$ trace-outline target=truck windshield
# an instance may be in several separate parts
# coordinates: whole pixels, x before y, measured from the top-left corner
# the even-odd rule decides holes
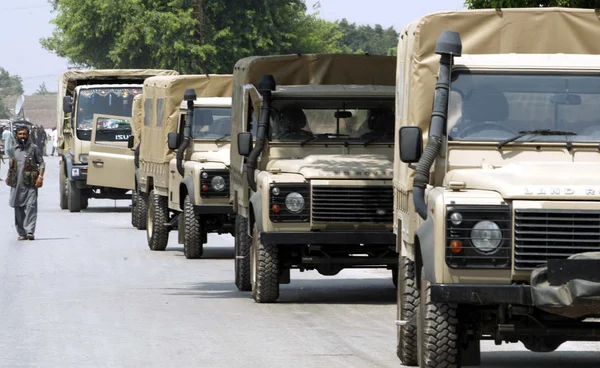
[[[358,143],[362,144],[383,142],[388,144],[394,141],[394,98],[362,99],[328,99],[322,97],[318,99],[306,99],[298,100],[278,99],[273,101],[270,126],[270,141],[295,141],[305,144],[311,142],[319,143],[325,141],[329,143],[336,142]]]
[[[138,94],[142,93],[142,87],[109,87],[105,88],[101,88],[81,89],[77,98],[77,108],[76,123],[77,137],[81,140],[90,141],[94,114],[113,115],[128,117],[132,117],[132,106],[133,98]],[[130,134],[130,128],[128,132],[122,133],[126,135]]]
[[[194,110],[194,116],[192,128],[192,137],[195,139],[208,139],[212,140],[216,139],[225,140],[229,140],[231,132],[231,107],[196,107]]]
[[[530,72],[502,74],[459,73],[454,76],[450,95],[448,121],[448,141],[504,141],[525,142],[529,141],[544,142],[598,142],[600,138],[600,78],[596,75],[569,74],[563,73],[543,74]]]

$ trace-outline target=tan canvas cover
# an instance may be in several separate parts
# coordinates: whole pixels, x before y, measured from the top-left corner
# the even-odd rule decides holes
[[[544,8],[512,8],[499,10],[493,9],[470,10],[447,12],[441,12],[428,15],[406,26],[400,36],[398,50],[397,86],[400,97],[397,102],[397,125],[417,125],[423,129],[423,138],[427,139],[429,124],[440,57],[433,52],[437,39],[444,30],[459,31],[462,42],[462,54],[503,54],[507,53],[548,54],[556,53],[577,54],[600,54],[600,18],[594,9]],[[411,188],[414,171],[401,164],[396,152],[395,167],[395,177],[400,179],[399,185],[407,189]],[[409,179],[403,183],[403,178]]]
[[[408,113],[404,117],[406,123],[421,126],[427,133],[432,104],[437,73],[439,68],[439,55],[434,53],[435,43],[443,30],[452,30],[460,33],[463,47],[463,54],[501,54],[505,53],[550,54],[555,53],[578,54],[600,54],[600,18],[594,9],[544,8],[514,8],[501,10],[489,9],[433,13],[405,27],[401,35],[398,60],[399,64],[398,74],[402,74],[401,65],[406,60],[408,71],[405,82],[410,83],[409,99],[407,103]],[[403,40],[408,48],[402,51]]]
[[[134,136],[134,147],[137,147],[140,141],[141,132],[141,128],[143,123],[143,95],[139,94],[134,97],[132,105],[132,133]]]
[[[149,78],[144,82],[143,90],[144,104],[152,100],[152,114],[150,125],[143,125],[141,130],[142,142],[140,153],[140,160],[156,163],[168,163],[173,157],[173,152],[167,148],[167,133],[177,131],[180,107],[186,89],[193,88],[198,98],[205,97],[232,97],[232,75],[223,75],[211,74],[204,75],[160,76]],[[161,116],[157,116],[158,103],[162,104]]]

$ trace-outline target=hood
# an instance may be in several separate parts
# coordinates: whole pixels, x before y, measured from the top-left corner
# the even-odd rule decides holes
[[[229,166],[230,162],[230,151],[229,146],[221,150],[207,151],[202,152],[197,151],[193,153],[190,159],[191,161],[204,162],[216,162],[221,163],[226,166]]]
[[[445,178],[445,184],[461,182],[466,184],[466,188],[470,189],[489,190],[498,192],[506,199],[576,199],[600,199],[600,163],[564,162],[524,162],[510,164],[497,168],[459,169],[448,172]]]
[[[270,161],[266,170],[280,169],[282,173],[298,173],[302,175],[307,179],[330,179],[334,178],[347,179],[393,179],[393,165],[389,158],[384,155],[365,154],[361,155],[310,155],[301,159],[283,159]]]

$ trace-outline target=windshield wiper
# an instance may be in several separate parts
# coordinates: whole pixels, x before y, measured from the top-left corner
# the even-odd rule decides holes
[[[379,140],[385,137],[386,136],[384,133],[383,135],[377,136],[370,139],[365,142],[364,143],[364,147],[367,147],[369,144]]]
[[[227,134],[226,134],[221,137],[216,139],[215,142],[219,142],[227,138],[231,137],[231,134],[229,133]]]
[[[518,135],[507,139],[498,143],[496,148],[501,148],[508,143],[512,142],[523,137],[527,135],[555,136],[566,135],[564,136],[573,135],[577,135],[577,133],[568,131],[564,131],[545,129],[538,129],[536,130],[532,130],[520,131]]]
[[[300,143],[300,144],[302,148],[305,144],[315,140],[324,136],[326,137],[333,136],[337,137],[348,136],[347,134],[327,133],[318,133],[320,134],[316,134],[312,137],[308,138]]]

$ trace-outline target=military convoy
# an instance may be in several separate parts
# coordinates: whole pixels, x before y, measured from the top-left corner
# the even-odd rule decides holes
[[[61,209],[67,209],[71,212],[77,212],[88,207],[89,198],[130,199],[129,191],[134,188],[132,181],[118,175],[106,175],[105,172],[118,172],[124,168],[129,168],[130,156],[126,146],[131,132],[130,122],[132,101],[135,95],[141,93],[141,85],[146,78],[156,75],[172,75],[178,73],[170,70],[145,70],[129,69],[125,70],[74,70],[63,73],[59,79],[57,109],[58,153],[61,157],[59,191]],[[89,163],[95,168],[95,174],[88,176]],[[125,117],[119,124],[114,116]],[[120,159],[113,159],[117,154]],[[96,153],[91,155],[90,150]]]
[[[600,341],[599,324],[586,319],[600,316],[600,252],[599,221],[598,154],[600,84],[595,82],[600,67],[599,20],[594,10],[540,8],[467,11],[432,14],[404,28],[398,50],[397,151],[394,176],[399,262],[398,313],[398,356],[404,364],[425,367],[454,367],[480,364],[480,340],[491,340],[498,344],[520,341],[533,352],[552,352],[566,341]]]
[[[567,341],[600,341],[600,324],[589,319],[600,317],[600,216],[600,189],[597,184],[600,86],[595,80],[600,69],[600,20],[594,10],[552,8],[494,9],[434,13],[408,25],[400,35],[397,57],[361,55],[290,55],[249,57],[237,61],[232,75],[166,75],[147,78],[142,88],[123,82],[135,98],[119,96],[116,109],[92,112],[90,134],[92,159],[107,130],[133,125],[133,138],[117,139],[120,151],[97,150],[111,155],[126,155],[128,167],[118,166],[120,185],[91,175],[74,186],[86,167],[85,119],[79,117],[90,105],[82,103],[102,87],[64,80],[62,90],[76,97],[64,99],[66,115],[59,118],[61,162],[61,207],[77,210],[84,206],[84,198],[100,195],[86,186],[101,185],[134,190],[132,197],[132,225],[146,231],[150,250],[165,250],[169,231],[176,228],[187,258],[200,258],[209,233],[231,233],[235,238],[235,284],[240,291],[251,291],[256,303],[271,303],[279,299],[279,285],[290,282],[290,269],[315,270],[324,275],[335,275],[345,268],[390,268],[398,294],[397,355],[405,366],[454,367],[480,364],[480,340],[493,340],[496,344],[520,342],[531,351],[549,353]],[[103,195],[115,196],[112,188]]]

